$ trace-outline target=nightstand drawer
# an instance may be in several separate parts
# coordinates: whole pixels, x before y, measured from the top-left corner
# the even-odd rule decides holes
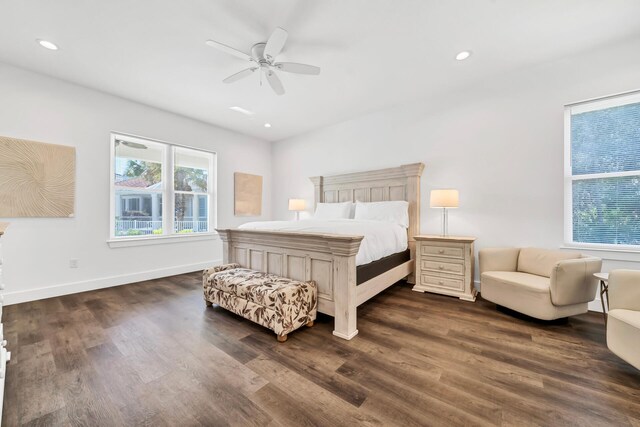
[[[439,277],[426,274],[421,274],[421,284],[425,286],[454,290],[460,291],[464,290],[464,280],[446,277]]]
[[[436,273],[440,272],[458,275],[464,275],[464,265],[462,262],[458,263],[452,262],[444,262],[439,260],[435,258],[422,258],[421,263],[421,268],[424,272],[428,271],[432,271]]]
[[[462,245],[458,246],[439,246],[421,245],[421,255],[426,256],[435,256],[453,258],[464,259],[464,251]]]

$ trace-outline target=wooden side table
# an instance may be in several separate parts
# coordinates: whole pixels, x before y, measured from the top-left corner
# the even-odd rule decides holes
[[[609,308],[608,285],[609,273],[594,273],[594,277],[600,280],[600,293],[603,315],[604,317],[605,327],[607,323],[607,312]],[[606,297],[606,309],[605,306],[605,295]]]
[[[476,292],[473,281],[474,277],[474,245],[475,237],[467,237],[419,235],[414,237],[416,241],[415,284],[413,290],[419,292],[430,292],[453,296],[472,302],[476,300]]]

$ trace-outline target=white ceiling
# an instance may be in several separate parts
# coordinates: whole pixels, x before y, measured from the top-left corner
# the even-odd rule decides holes
[[[0,0],[0,61],[2,61],[268,140],[281,139],[419,97],[431,97],[435,103],[451,90],[475,84],[491,76],[640,36],[640,0],[218,0],[105,0]],[[289,39],[279,60],[307,63],[323,67],[320,77],[279,73],[288,93],[278,98],[266,84],[260,88],[257,74],[228,86],[221,79],[246,67],[244,61],[206,46],[204,41],[211,38],[247,52],[255,42],[265,41],[277,25],[289,31]],[[37,45],[36,37],[58,43],[60,51],[52,52]],[[475,52],[468,61],[455,62],[454,55],[465,48]],[[227,109],[237,105],[256,112],[253,119]],[[263,127],[264,121],[274,124],[270,130]]]

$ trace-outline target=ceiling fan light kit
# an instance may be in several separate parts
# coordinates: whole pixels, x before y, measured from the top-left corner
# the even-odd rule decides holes
[[[251,50],[251,55],[245,53],[219,42],[212,40],[207,40],[206,44],[217,49],[247,61],[251,64],[249,67],[231,75],[223,80],[224,83],[232,83],[249,76],[253,74],[257,71],[264,75],[272,90],[278,95],[283,95],[285,92],[283,85],[275,71],[280,71],[298,74],[315,75],[320,74],[320,67],[304,64],[288,62],[275,62],[276,57],[280,54],[287,40],[288,34],[284,29],[277,27],[266,42],[258,43],[253,46]]]

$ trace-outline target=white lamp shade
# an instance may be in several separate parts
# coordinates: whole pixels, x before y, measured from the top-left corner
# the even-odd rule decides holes
[[[432,190],[430,194],[430,206],[433,208],[457,208],[459,205],[459,194],[458,190],[452,189],[442,189],[438,190]]]
[[[305,200],[303,199],[289,199],[289,205],[288,210],[291,211],[304,211],[306,207]]]

